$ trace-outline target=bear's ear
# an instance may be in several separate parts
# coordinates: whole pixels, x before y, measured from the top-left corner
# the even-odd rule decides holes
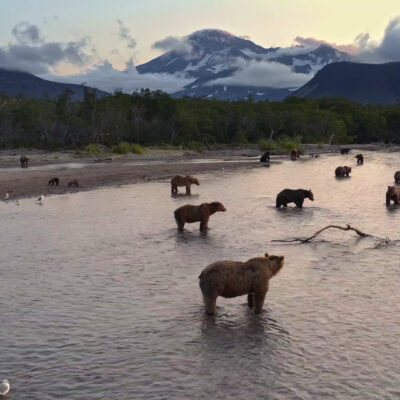
[[[388,189],[392,188],[390,187],[392,186],[388,186]]]
[[[267,253],[265,253],[265,257],[268,258],[269,256],[269,254]]]

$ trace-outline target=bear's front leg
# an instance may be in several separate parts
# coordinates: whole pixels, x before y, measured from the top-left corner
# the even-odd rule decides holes
[[[208,228],[208,222],[209,218],[208,218],[201,220],[200,225],[200,231],[206,231]]]
[[[254,306],[254,293],[249,293],[248,296],[248,307],[251,308]]]
[[[207,315],[214,315],[216,312],[216,302],[217,296],[213,296],[211,297],[207,296],[203,296],[206,312]]]
[[[261,313],[264,303],[266,295],[266,292],[257,292],[254,294],[255,312],[257,314]]]
[[[190,185],[187,185],[186,188],[186,195],[190,195],[191,193],[191,189]]]

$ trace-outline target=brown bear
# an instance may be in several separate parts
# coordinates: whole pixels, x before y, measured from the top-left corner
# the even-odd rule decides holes
[[[297,149],[293,149],[290,154],[291,160],[296,160],[300,155],[299,151]]]
[[[357,159],[357,164],[361,164],[359,165],[363,164],[363,156],[362,154],[358,154],[354,157]]]
[[[74,180],[70,180],[67,184],[68,187],[79,187],[79,181],[76,179],[72,179]]]
[[[269,163],[270,161],[270,151],[266,151],[268,152],[263,152],[265,153],[261,156],[260,161],[260,162],[264,162]]]
[[[174,211],[175,219],[178,227],[178,231],[184,231],[184,223],[189,223],[200,222],[200,231],[207,231],[208,225],[209,217],[213,214],[217,212],[225,212],[226,210],[222,203],[218,202],[213,202],[211,203],[204,203],[197,206],[188,204],[180,207]]]
[[[28,166],[29,158],[26,156],[21,156],[20,158],[20,162],[21,168],[28,168]]]
[[[171,193],[173,194],[177,194],[178,192],[178,186],[182,187],[183,186],[187,187],[186,188],[186,194],[189,195],[191,194],[191,184],[193,184],[200,185],[198,179],[195,177],[188,175],[184,176],[176,175],[171,180]]]
[[[296,190],[288,189],[284,189],[277,195],[276,200],[276,206],[278,209],[281,205],[286,208],[288,203],[295,203],[297,207],[302,208],[303,204],[305,198],[309,198],[312,201],[314,201],[314,197],[311,189],[309,190],[298,189]]]
[[[206,312],[209,316],[215,314],[216,308],[216,300],[218,296],[230,298],[248,294],[248,305],[250,308],[255,307],[255,313],[260,313],[264,303],[265,297],[269,287],[269,280],[280,271],[284,264],[284,256],[269,255],[265,252],[265,257],[252,258],[245,262],[233,261],[226,260],[218,261],[207,266],[201,273],[199,277],[199,283],[203,296]]]
[[[400,182],[400,171],[396,171],[394,175],[394,179],[396,184],[399,184]]]
[[[351,172],[351,167],[345,166],[340,166],[335,169],[335,176],[339,178],[345,177],[349,177],[349,175]]]
[[[340,151],[342,155],[346,154],[350,154],[348,153],[352,150],[349,148],[341,148]]]
[[[397,205],[400,203],[400,190],[398,187],[394,186],[388,186],[388,189],[386,193],[386,205],[390,205],[391,200],[392,201]]]
[[[55,178],[51,178],[48,182],[48,185],[51,186],[58,186],[59,184],[59,178],[57,177],[53,177]]]

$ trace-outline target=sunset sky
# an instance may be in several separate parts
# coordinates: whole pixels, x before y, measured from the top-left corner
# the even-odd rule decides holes
[[[162,50],[155,48],[153,44],[170,36],[180,39],[194,31],[207,28],[215,28],[227,31],[235,35],[245,37],[264,47],[286,47],[315,40],[324,41],[350,53],[363,53],[364,61],[375,62],[400,61],[400,4],[398,0],[235,0],[45,0],[0,0],[0,68],[25,70],[46,78],[74,76],[76,82],[89,81],[87,73],[96,71],[102,74],[120,73],[130,65],[132,73],[136,73],[135,67],[161,54]],[[149,82],[158,77],[147,77]]]
[[[196,30],[206,28],[216,28],[226,30],[236,35],[247,36],[256,43],[266,47],[273,46],[290,46],[296,36],[312,37],[339,44],[351,44],[359,33],[369,32],[374,41],[381,39],[385,28],[390,20],[400,14],[400,4],[398,0],[367,1],[362,0],[176,0],[31,0],[0,0],[0,45],[4,45],[13,40],[12,29],[18,22],[26,21],[39,27],[46,40],[65,42],[90,36],[92,45],[96,50],[99,58],[107,59],[117,66],[121,66],[132,54],[137,65],[149,60],[160,53],[151,47],[154,42],[170,35],[177,36],[184,36]],[[136,47],[129,51],[119,39],[117,19],[122,21],[136,41]]]

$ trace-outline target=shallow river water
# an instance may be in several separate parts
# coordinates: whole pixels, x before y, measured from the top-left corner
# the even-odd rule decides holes
[[[0,204],[0,379],[9,378],[11,385],[10,400],[85,399],[255,399],[400,399],[400,246],[396,243],[375,249],[379,241],[372,238],[359,238],[352,232],[328,231],[313,243],[307,245],[275,243],[270,240],[307,236],[328,224],[350,224],[382,238],[400,239],[400,207],[385,207],[385,192],[400,164],[400,154],[365,153],[365,165],[356,167],[353,156],[330,156],[231,172],[199,175],[201,185],[192,187],[193,197],[171,197],[169,183],[165,181],[49,197],[40,205],[32,199]],[[257,317],[246,307],[246,298],[218,299],[216,317],[205,317],[197,277],[206,265],[220,259],[244,260],[265,253],[285,255],[285,267],[271,281],[263,313]],[[200,235],[197,224],[187,225],[184,234],[176,231],[172,210],[186,203],[198,204],[216,200],[222,201],[228,211],[211,216],[209,235]],[[284,187],[313,189],[315,201],[305,200],[304,209],[274,209],[275,196]],[[353,167],[351,179],[334,179],[334,167],[347,164]]]

